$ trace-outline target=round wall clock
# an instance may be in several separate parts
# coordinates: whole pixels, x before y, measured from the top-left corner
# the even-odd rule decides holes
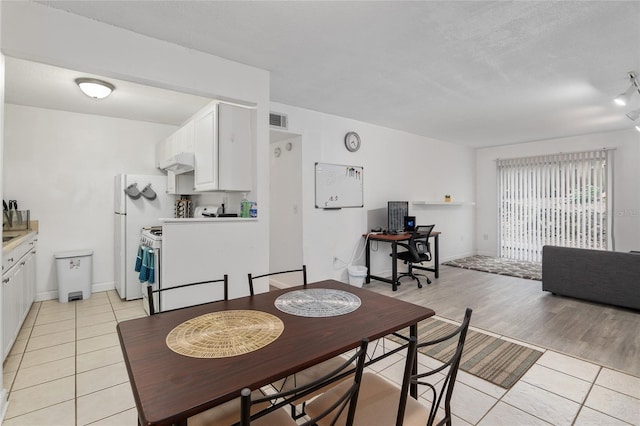
[[[361,145],[361,141],[359,135],[355,132],[348,132],[345,136],[344,140],[346,149],[350,151],[351,152],[355,152],[359,149]]]

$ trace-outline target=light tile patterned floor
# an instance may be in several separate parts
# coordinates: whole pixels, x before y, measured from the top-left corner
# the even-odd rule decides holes
[[[63,304],[53,301],[35,303],[11,352],[4,364],[4,386],[9,392],[9,404],[3,425],[137,425],[137,420],[134,402],[115,329],[116,322],[145,315],[140,301],[122,302],[114,291],[96,293],[88,300]],[[546,351],[536,364],[508,391],[464,372],[459,373],[452,403],[455,425],[640,425],[640,378],[625,374],[552,351]],[[394,355],[370,367],[378,374],[399,384],[404,362],[402,355]],[[421,369],[436,365],[437,361],[420,354]],[[393,348],[395,343],[386,340],[385,348]],[[371,351],[377,346],[371,343]]]

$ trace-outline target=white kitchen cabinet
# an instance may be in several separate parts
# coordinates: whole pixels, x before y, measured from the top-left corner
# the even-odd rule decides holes
[[[250,192],[252,188],[253,176],[253,155],[255,128],[255,110],[240,106],[228,104],[221,102],[201,115],[197,116],[194,121],[195,187],[197,191],[213,191],[217,190]]]
[[[201,110],[179,129],[156,145],[156,166],[175,173],[168,175],[168,193],[173,194],[196,194],[203,191],[226,191],[251,192],[253,184],[254,145],[256,128],[256,109],[215,101]],[[168,164],[173,164],[172,160],[183,153],[193,153],[193,168],[174,169]],[[186,172],[187,176],[183,178],[177,176]],[[189,175],[190,170],[194,171],[193,176]],[[193,178],[192,188],[189,187]]]
[[[2,280],[2,351],[4,360],[8,354],[14,342],[31,307],[35,296],[36,274],[35,268],[36,244],[35,234],[33,234],[18,246],[3,255],[7,262],[3,261],[3,266],[11,264],[7,269],[3,269]]]
[[[234,105],[221,103],[218,108],[218,128],[219,170],[218,175],[220,188],[225,190],[251,192],[253,175],[252,170],[253,159],[252,154],[254,127],[252,117],[254,110]]]
[[[218,171],[218,150],[216,133],[217,127],[217,104],[213,109],[198,117],[194,121],[194,170],[194,186],[197,191],[219,190]]]
[[[182,152],[194,152],[194,121],[189,121],[184,125],[176,132],[175,151],[173,154],[176,154]]]
[[[160,168],[162,163],[169,160],[176,155],[185,152],[194,152],[194,121],[190,121],[164,139],[156,144],[156,167]]]

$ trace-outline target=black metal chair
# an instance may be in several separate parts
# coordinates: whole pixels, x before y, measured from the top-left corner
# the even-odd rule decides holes
[[[417,343],[416,336],[410,337],[402,385],[400,389],[395,384],[375,374],[367,372],[363,374],[356,412],[354,425],[361,426],[377,425],[416,426],[451,425],[452,414],[450,405],[472,312],[472,308],[467,308],[462,324],[449,334],[433,340]],[[418,349],[429,347],[457,338],[456,349],[448,360],[441,366],[432,370],[412,375],[412,368]],[[431,401],[431,406],[427,407],[415,399],[409,397],[409,389],[411,385],[426,386],[428,390],[422,394],[423,398]],[[324,398],[331,398],[333,392],[340,393],[341,384],[308,404],[308,412],[313,413],[315,403],[321,404]],[[438,418],[438,410],[444,404],[444,418]],[[441,380],[444,373],[445,379]]]
[[[284,271],[274,272],[264,274],[260,275],[254,276],[250,273],[248,275],[248,279],[250,290],[250,294],[254,296],[254,290],[253,281],[261,278],[274,276],[275,275],[279,275],[297,272],[302,272],[303,284],[305,287],[307,284],[307,280],[306,265],[302,265],[301,269],[296,269]]]
[[[343,364],[344,359],[338,356],[281,379],[271,384],[276,392],[285,392],[316,381],[320,378],[339,367]],[[306,415],[305,411],[306,401],[321,393],[327,389],[319,389],[312,393],[297,398],[290,401],[291,415],[294,419],[298,419]],[[248,278],[251,294],[254,295],[253,280],[278,275],[301,272],[302,274],[302,285],[306,287],[307,283],[307,279],[306,264],[299,269],[275,272],[254,276],[249,273]],[[296,410],[296,405],[302,404],[298,413]],[[327,388],[334,385],[330,384]]]
[[[188,426],[200,426],[225,425],[231,424],[239,420],[240,399],[236,398],[218,406],[188,418],[187,423]],[[225,274],[222,279],[196,282],[154,290],[148,285],[147,292],[149,303],[149,314],[153,315],[161,313],[157,307],[154,299],[154,295],[200,285],[215,284],[222,283],[222,298],[213,299],[204,303],[209,303],[215,301],[228,300],[228,275]],[[254,397],[262,396],[263,394],[259,391],[254,391]],[[172,309],[161,311],[168,312],[183,308]],[[197,306],[198,304],[189,306]]]
[[[311,425],[334,424],[337,418],[344,416],[346,420],[340,424],[352,425],[356,408],[361,381],[365,362],[368,340],[363,339],[359,348],[348,359],[344,359],[340,366],[314,381],[287,391],[279,392],[263,397],[255,398],[250,389],[246,388],[241,391],[241,417],[240,426],[248,426],[252,424],[261,425],[276,425],[281,426],[292,425]],[[284,408],[300,398],[311,394],[351,375],[352,380],[346,380],[342,382],[341,391],[333,393],[333,397],[322,410],[316,411],[314,415],[309,415],[309,419],[302,423],[297,423],[287,412]],[[271,406],[252,415],[250,410],[254,404],[260,404],[270,400]],[[355,372],[353,368],[354,360],[356,363]]]
[[[228,300],[228,275],[225,274],[222,279],[203,281],[185,284],[153,290],[151,285],[147,287],[149,307],[150,316],[161,312],[160,307],[156,305],[154,298],[155,293],[159,295],[164,292],[173,291],[189,287],[208,284],[223,283],[223,298],[209,300],[203,303],[202,304],[220,300]],[[189,306],[195,306],[194,304]]]
[[[408,271],[398,275],[397,284],[400,285],[400,277],[408,276],[416,280],[418,288],[423,288],[418,276],[424,276],[428,285],[432,282],[426,274],[419,274],[414,272],[414,264],[432,260],[429,240],[430,235],[435,225],[427,225],[425,226],[416,226],[412,233],[411,237],[407,243],[398,242],[398,245],[406,249],[406,251],[398,252],[396,257],[408,265]]]

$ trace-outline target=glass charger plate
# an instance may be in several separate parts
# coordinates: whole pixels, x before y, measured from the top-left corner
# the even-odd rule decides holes
[[[295,290],[284,294],[278,297],[274,303],[276,308],[283,312],[297,316],[312,317],[327,317],[343,315],[354,311],[360,307],[361,301],[359,297],[346,291],[331,289],[316,288],[316,289]]]

